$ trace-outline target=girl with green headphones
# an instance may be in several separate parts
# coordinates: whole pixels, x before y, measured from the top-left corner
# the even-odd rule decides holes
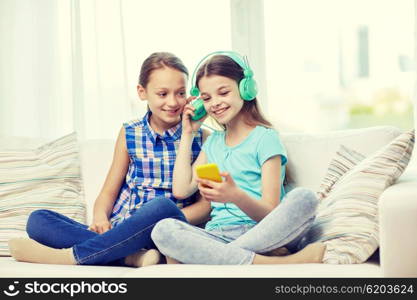
[[[286,194],[283,185],[287,155],[278,133],[261,113],[256,99],[257,86],[247,60],[237,53],[223,51],[209,54],[198,64],[192,78],[191,95],[200,98],[185,107],[182,120],[183,129],[173,173],[173,192],[176,198],[186,198],[198,190],[205,200],[211,203],[211,219],[206,224],[204,229],[170,218],[158,222],[152,232],[151,236],[158,249],[172,261],[195,264],[256,264],[317,263],[322,261],[325,247],[322,243],[309,244],[307,234],[314,220],[318,202],[313,192],[303,188],[297,188]],[[199,155],[192,165],[191,158],[191,143],[194,135],[208,114],[225,129],[221,131],[214,131],[206,140]],[[218,182],[198,178],[194,167],[207,163],[216,164],[221,171],[223,182]],[[269,256],[270,251],[284,246],[293,254],[286,256]]]

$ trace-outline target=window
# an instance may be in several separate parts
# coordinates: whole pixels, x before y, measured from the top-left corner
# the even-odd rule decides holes
[[[392,125],[405,129],[412,128],[412,99],[415,75],[414,54],[414,0],[399,1],[323,0],[310,1],[306,0],[283,1],[265,0],[264,4],[265,24],[267,88],[270,117],[286,129],[308,131],[341,129],[380,125]]]
[[[137,103],[135,114],[140,116],[147,107],[139,103],[135,88],[137,83],[140,65],[145,58],[153,52],[162,51],[172,52],[182,59],[190,74],[190,80],[195,67],[201,58],[211,52],[231,49],[230,1],[218,0],[209,1],[205,0],[149,1],[123,0],[124,23],[127,59],[129,94],[132,103]]]
[[[230,1],[180,0],[173,1],[157,0],[149,1],[143,0],[73,1],[69,0],[15,1],[0,1],[1,20],[0,25],[0,75],[2,79],[0,86],[0,135],[9,135],[53,138],[75,130],[79,139],[104,138],[115,138],[123,122],[143,116],[146,110],[146,104],[139,101],[136,89],[141,62],[153,52],[160,51],[172,52],[181,58],[191,73],[199,60],[210,51],[231,48]]]

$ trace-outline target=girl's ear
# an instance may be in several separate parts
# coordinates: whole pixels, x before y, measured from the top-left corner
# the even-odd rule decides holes
[[[138,84],[137,87],[137,91],[138,95],[141,100],[147,100],[147,94],[146,90],[142,85]]]

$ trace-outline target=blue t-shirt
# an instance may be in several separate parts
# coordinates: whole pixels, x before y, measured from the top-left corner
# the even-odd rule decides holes
[[[227,146],[225,142],[225,131],[216,131],[211,134],[203,145],[202,150],[206,154],[208,162],[217,164],[221,172],[229,172],[238,187],[245,191],[248,195],[256,199],[261,199],[262,195],[262,184],[261,169],[264,162],[273,156],[280,155],[282,164],[281,173],[281,200],[285,194],[283,185],[285,174],[285,165],[287,162],[287,154],[276,130],[257,125],[250,133],[240,144],[232,147]],[[232,203],[226,203],[227,209],[223,203],[216,202],[212,202],[211,220],[206,225],[206,229],[210,230],[220,226],[224,226],[257,223]]]

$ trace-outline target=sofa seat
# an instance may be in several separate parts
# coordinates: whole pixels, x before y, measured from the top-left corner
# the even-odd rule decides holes
[[[381,269],[378,261],[370,261],[362,264],[342,265],[318,264],[299,264],[277,265],[253,265],[249,266],[229,265],[187,265],[183,264],[167,265],[157,265],[140,268],[102,266],[75,266],[55,265],[37,264],[17,262],[12,257],[0,257],[0,277],[11,277],[15,278],[32,277],[54,277],[109,278],[133,278],[157,278],[161,277],[166,278],[214,278],[218,277],[243,278],[252,278],[261,277],[268,278],[313,277],[319,277],[323,278],[334,277],[357,277],[369,278],[382,277]]]

